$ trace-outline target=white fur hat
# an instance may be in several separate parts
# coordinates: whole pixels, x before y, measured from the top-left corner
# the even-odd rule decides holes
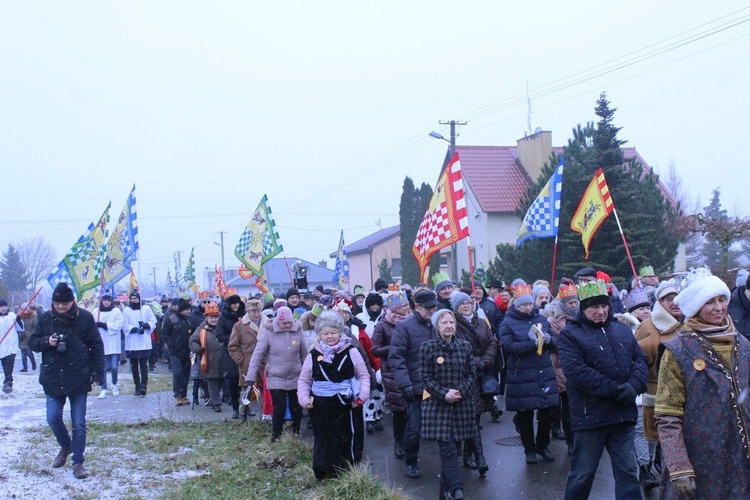
[[[729,300],[730,296],[730,292],[726,284],[719,278],[715,276],[708,276],[691,283],[680,291],[674,301],[680,308],[686,318],[696,316],[699,311],[706,302],[715,297],[723,295]]]

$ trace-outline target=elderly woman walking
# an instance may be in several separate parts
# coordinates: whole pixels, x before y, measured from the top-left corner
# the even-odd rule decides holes
[[[441,460],[441,473],[440,494],[442,499],[463,499],[463,479],[459,468],[458,451],[461,442],[474,439],[478,436],[475,415],[474,401],[471,396],[473,387],[476,382],[476,369],[471,345],[467,341],[455,338],[456,328],[456,317],[452,311],[443,309],[436,312],[432,315],[431,321],[438,333],[438,338],[424,342],[420,349],[420,369],[425,393],[422,403],[422,419],[421,436],[426,439],[438,440]]]
[[[738,333],[727,311],[730,293],[725,283],[705,268],[691,271],[682,283],[682,289],[674,300],[686,318],[683,330],[670,340],[663,342],[665,348],[659,367],[655,414],[665,467],[661,480],[662,498],[681,498],[685,496],[700,498],[750,498],[750,446],[747,426],[750,419],[750,402],[747,397],[750,374],[750,342]]]
[[[370,376],[362,357],[348,336],[342,334],[346,327],[340,314],[332,311],[325,311],[320,314],[315,323],[317,339],[310,352],[305,359],[297,385],[298,402],[303,407],[316,410],[311,414],[314,435],[313,468],[316,478],[320,480],[337,475],[340,470],[358,461],[355,451],[356,422],[354,409],[362,406],[369,396]]]
[[[262,304],[260,300],[252,299],[247,302],[246,307],[247,312],[243,316],[240,321],[236,322],[232,328],[232,332],[227,345],[228,354],[237,366],[240,374],[247,374],[249,364],[258,341],[261,317],[261,310]],[[256,416],[249,409],[248,405],[242,404],[240,407],[240,421],[246,422],[248,416]],[[239,387],[244,389],[247,385],[243,376],[238,378]],[[258,374],[254,374],[252,378],[257,381],[262,379],[258,378]]]
[[[500,342],[507,359],[506,409],[517,412],[515,420],[525,451],[527,464],[537,464],[537,453],[547,461],[554,461],[554,456],[549,449],[552,413],[559,404],[557,381],[550,357],[550,351],[558,345],[557,336],[550,335],[548,322],[538,311],[533,303],[530,285],[520,284],[514,287],[514,301],[500,327]],[[538,426],[535,441],[534,434],[534,410],[537,411]]]
[[[298,403],[297,390],[297,383],[307,351],[300,322],[294,319],[292,311],[287,306],[280,306],[270,325],[264,324],[249,365],[245,380],[250,387],[254,384],[261,364],[266,356],[266,386],[269,390],[273,401],[272,430],[272,442],[277,440],[282,434],[287,404],[287,399],[292,419],[292,432],[299,435],[302,410]]]

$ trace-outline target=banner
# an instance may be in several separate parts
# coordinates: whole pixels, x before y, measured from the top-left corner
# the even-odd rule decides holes
[[[115,284],[128,275],[132,268],[132,261],[137,259],[137,252],[139,247],[138,238],[137,213],[135,189],[134,185],[119,216],[116,224],[108,238],[106,248],[106,261],[103,272],[103,288],[108,289],[113,289]]]
[[[601,225],[612,212],[614,207],[602,169],[600,167],[584,193],[574,214],[571,223],[571,229],[581,235],[586,254],[586,260],[589,256],[589,245],[595,233]]]
[[[516,247],[520,247],[522,243],[530,239],[539,238],[556,237],[558,234],[563,172],[564,159],[561,155],[558,167],[530,206],[525,215],[518,232]]]
[[[458,153],[455,153],[440,178],[437,184],[423,220],[419,227],[413,247],[413,252],[420,266],[420,275],[423,281],[427,281],[426,272],[432,255],[440,250],[469,236],[469,229],[459,157]]]
[[[275,231],[275,223],[273,219],[271,209],[267,202],[267,196],[264,195],[242,234],[234,252],[242,264],[255,275],[259,276],[263,274],[262,265],[284,250],[278,242],[279,236]]]
[[[345,289],[349,279],[349,266],[346,254],[343,230],[341,230],[340,240],[337,252],[333,276],[333,281],[336,282],[341,289]]]
[[[193,246],[188,262],[188,264],[185,270],[184,277],[184,283],[186,288],[189,288],[196,284],[195,275],[195,267],[194,248]]]

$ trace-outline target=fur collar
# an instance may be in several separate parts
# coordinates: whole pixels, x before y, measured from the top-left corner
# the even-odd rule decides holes
[[[671,330],[680,323],[659,304],[658,300],[654,305],[651,314],[651,318],[654,325],[660,332],[665,332]]]

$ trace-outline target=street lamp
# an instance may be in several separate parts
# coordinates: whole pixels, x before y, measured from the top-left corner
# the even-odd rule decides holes
[[[446,138],[442,135],[434,131],[430,131],[428,135],[431,137],[438,139],[443,140],[449,143],[450,143],[450,140]]]

